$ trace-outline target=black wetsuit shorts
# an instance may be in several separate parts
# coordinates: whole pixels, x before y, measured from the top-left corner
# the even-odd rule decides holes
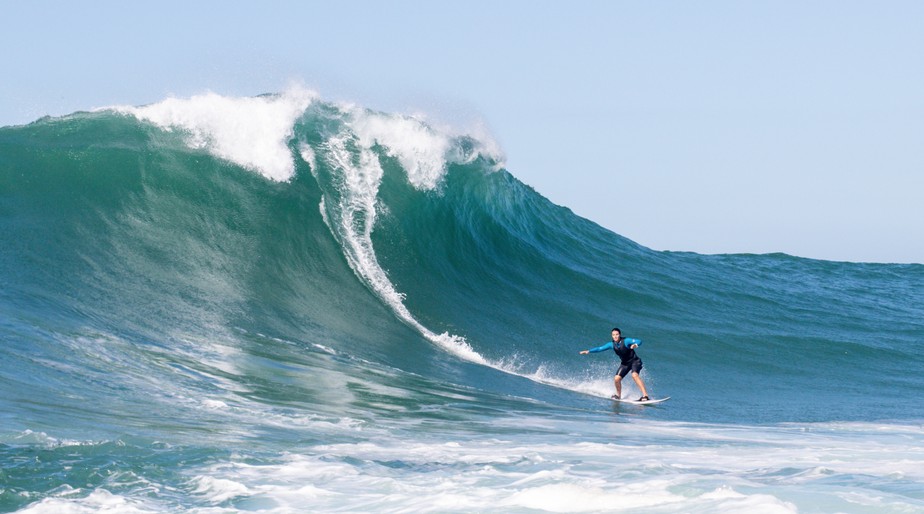
[[[630,372],[638,373],[642,370],[643,366],[641,359],[637,358],[627,363],[621,363],[621,364],[617,371],[617,376],[624,377]]]

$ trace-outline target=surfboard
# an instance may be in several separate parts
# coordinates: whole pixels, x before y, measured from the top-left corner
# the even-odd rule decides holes
[[[652,399],[644,401],[640,401],[628,399],[619,399],[611,398],[614,402],[638,405],[651,405],[661,403],[671,398],[669,396],[664,398],[656,399]]]

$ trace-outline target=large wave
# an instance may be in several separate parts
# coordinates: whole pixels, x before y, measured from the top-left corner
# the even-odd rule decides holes
[[[106,109],[132,115],[168,131],[180,131],[189,147],[205,149],[216,156],[256,172],[273,181],[288,182],[295,174],[297,157],[305,163],[323,191],[319,207],[326,224],[339,243],[353,272],[390,307],[398,318],[435,344],[461,358],[553,385],[569,388],[580,387],[583,382],[552,376],[541,370],[525,371],[519,362],[509,359],[487,359],[473,349],[463,336],[447,332],[437,333],[422,324],[405,305],[406,295],[398,290],[379,261],[373,242],[373,233],[381,211],[388,208],[378,197],[384,174],[382,160],[394,159],[409,184],[417,191],[439,193],[450,166],[475,164],[480,173],[498,172],[503,166],[503,156],[494,142],[436,129],[420,118],[374,111],[351,104],[333,104],[320,101],[317,94],[303,89],[292,89],[282,94],[247,98],[230,98],[211,93],[184,99],[172,98],[144,107],[116,107]]]
[[[898,362],[920,359],[912,349],[920,335],[922,266],[865,265],[805,260],[782,255],[700,255],[649,250],[553,204],[504,169],[504,158],[492,141],[430,124],[424,119],[322,100],[315,92],[295,90],[245,99],[208,94],[138,107],[118,106],[0,130],[3,232],[1,304],[13,326],[41,313],[43,331],[55,323],[100,326],[104,334],[130,335],[187,352],[214,354],[217,362],[234,351],[207,341],[236,339],[240,330],[287,341],[302,340],[337,351],[355,351],[358,344],[369,359],[439,379],[448,373],[464,384],[534,395],[531,385],[488,378],[475,369],[444,364],[438,355],[538,383],[605,397],[611,393],[611,358],[579,358],[576,351],[604,342],[613,323],[645,340],[646,380],[662,394],[691,387],[713,416],[741,414],[723,399],[727,376],[736,376],[737,396],[758,419],[823,409],[799,392],[835,389],[860,401],[871,387],[890,387],[902,381]],[[871,350],[881,355],[872,374],[859,356]],[[900,400],[885,399],[866,414],[889,412]],[[422,354],[416,337],[439,351]],[[781,394],[767,396],[768,379]],[[845,402],[840,417],[852,416]]]

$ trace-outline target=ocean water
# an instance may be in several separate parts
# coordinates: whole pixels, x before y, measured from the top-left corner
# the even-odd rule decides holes
[[[0,129],[0,511],[29,513],[150,512],[407,512],[924,513],[924,265],[826,262],[783,255],[711,255],[653,251],[553,204],[516,178],[496,143],[410,117],[327,101],[307,90],[248,98],[210,94],[140,106],[119,106]],[[614,325],[645,342],[639,350],[650,396],[673,398],[657,407],[620,406],[608,400],[617,359],[611,352],[580,356],[577,351],[605,343]]]

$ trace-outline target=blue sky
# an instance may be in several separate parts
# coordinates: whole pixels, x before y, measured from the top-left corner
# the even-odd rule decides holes
[[[372,108],[400,112],[419,112],[460,127],[483,123],[506,154],[509,171],[553,201],[650,248],[708,253],[784,253],[833,260],[924,263],[924,9],[924,2],[779,1],[751,2],[566,2],[469,0],[448,2],[86,2],[5,2],[0,9],[0,124],[7,125],[108,105],[153,103],[170,95],[189,96],[207,91],[247,96],[284,90],[293,80],[318,91],[324,99],[354,101]]]

